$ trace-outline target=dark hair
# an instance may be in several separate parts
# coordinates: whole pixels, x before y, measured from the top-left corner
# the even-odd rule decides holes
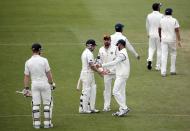
[[[155,11],[158,11],[160,8],[160,3],[155,3],[152,5],[152,9]]]

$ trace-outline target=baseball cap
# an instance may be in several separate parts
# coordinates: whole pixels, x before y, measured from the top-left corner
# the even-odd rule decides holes
[[[92,45],[97,46],[96,42],[94,41],[96,40],[90,39],[86,41],[86,45]]]
[[[38,43],[33,43],[32,47],[32,51],[41,51],[42,50],[42,46]]]
[[[104,35],[103,40],[111,40],[111,39],[110,35]]]
[[[118,41],[116,45],[118,46],[118,44],[122,44],[124,47],[126,44],[126,42],[122,39],[118,40]]]
[[[119,29],[120,30],[125,26],[123,24],[119,23],[118,22],[115,26],[115,29],[118,30]]]
[[[165,11],[165,15],[172,15],[173,10],[171,8],[167,8]]]

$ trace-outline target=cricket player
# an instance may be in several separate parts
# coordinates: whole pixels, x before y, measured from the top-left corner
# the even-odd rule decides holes
[[[111,43],[111,37],[109,35],[105,35],[103,38],[104,44],[99,50],[99,51],[98,55],[100,59],[100,63],[103,64],[113,61],[116,57],[117,53],[118,55],[118,50],[116,46],[112,44]],[[112,82],[115,78],[115,66],[111,67],[108,67],[104,70],[109,70],[110,72],[109,74],[105,75],[104,76],[104,94],[103,92],[104,98],[104,106],[103,111],[107,112],[111,110],[110,106],[111,100],[111,96]]]
[[[31,58],[27,60],[25,64],[24,77],[24,87],[25,87],[24,91],[24,95],[28,95],[27,94],[29,90],[29,80],[31,79],[32,102],[32,109],[33,123],[33,127],[38,129],[39,128],[41,127],[40,115],[40,111],[41,99],[43,104],[44,118],[44,128],[49,128],[53,127],[52,120],[51,122],[52,117],[52,113],[53,103],[51,93],[51,88],[55,88],[55,84],[53,81],[51,72],[49,64],[47,59],[41,56],[41,54],[42,46],[38,43],[34,43],[32,46],[32,51],[33,53]]]
[[[165,17],[161,19],[159,29],[159,33],[161,40],[162,55],[161,60],[161,74],[164,78],[166,75],[166,70],[167,64],[168,52],[170,52],[171,59],[170,74],[172,75],[176,75],[176,58],[177,54],[176,47],[176,42],[180,48],[181,46],[181,42],[180,44],[181,39],[180,36],[179,27],[180,27],[178,22],[177,19],[173,18],[172,15],[173,10],[171,8],[167,8],[165,11]]]
[[[126,92],[125,90],[126,86],[126,82],[129,76],[130,70],[130,65],[128,56],[126,48],[128,43],[126,43],[126,41],[121,39],[121,40],[118,41],[117,44],[119,52],[119,53],[114,61],[108,63],[102,64],[103,69],[104,68],[107,67],[116,66],[116,79],[114,83],[113,94],[116,100],[120,107],[118,111],[112,114],[114,116],[122,116],[126,115],[129,111],[129,109],[127,105],[126,104]],[[139,55],[137,58],[138,59],[140,59]]]
[[[149,14],[148,15],[146,19],[146,28],[149,40],[148,56],[147,61],[147,69],[150,70],[152,69],[152,63],[154,54],[156,49],[157,49],[157,60],[155,69],[158,70],[160,70],[161,62],[161,49],[160,38],[158,32],[159,24],[162,17],[163,19],[163,14],[160,13],[160,11],[161,3],[154,3],[152,6],[153,12]]]
[[[94,76],[94,71],[98,72],[101,76],[103,72],[101,70],[97,69],[95,64],[94,57],[92,52],[94,51],[96,46],[96,42],[92,39],[88,39],[86,43],[86,48],[83,52],[81,56],[82,66],[81,74],[80,75],[80,79],[82,82],[82,92],[80,98],[80,100],[79,113],[83,113],[87,114],[92,113],[97,113],[100,111],[96,109],[95,109],[96,91],[96,86]]]
[[[118,42],[118,41],[122,39],[123,40],[127,43],[126,45],[128,50],[133,53],[136,57],[139,57],[132,45],[130,44],[127,38],[127,37],[122,34],[124,26],[123,24],[119,23],[118,22],[115,26],[115,33],[111,35],[111,44],[115,45],[116,47],[116,45]]]

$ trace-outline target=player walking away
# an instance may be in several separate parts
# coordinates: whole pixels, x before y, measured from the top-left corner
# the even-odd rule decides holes
[[[163,14],[160,13],[160,11],[161,3],[154,3],[152,6],[153,12],[149,14],[148,15],[146,21],[146,28],[149,40],[148,56],[147,61],[147,69],[150,70],[152,69],[152,63],[154,54],[156,49],[157,49],[157,57],[156,68],[154,69],[159,70],[160,70],[161,62],[161,47],[160,40],[158,32],[159,24],[162,17],[163,19]]]
[[[119,53],[114,61],[108,63],[102,64],[102,67],[105,67],[116,66],[116,79],[114,83],[113,94],[116,100],[120,107],[119,106],[119,111],[116,112],[111,115],[116,116],[121,116],[128,115],[126,114],[130,111],[127,105],[126,104],[126,92],[125,90],[126,86],[126,82],[129,76],[130,70],[130,65],[128,55],[126,49],[128,42],[127,44],[123,39],[119,40],[117,44],[119,52]],[[138,59],[141,57],[137,57]]]
[[[124,26],[123,24],[119,23],[115,25],[115,30],[116,32],[115,33],[111,35],[111,44],[115,45],[119,42],[118,41],[122,39],[123,40],[126,42],[126,46],[129,51],[133,53],[136,57],[139,57],[137,53],[133,47],[129,42],[127,38],[127,37],[122,34]]]
[[[180,42],[181,40],[179,30],[179,25],[178,20],[172,17],[172,12],[173,12],[171,8],[167,8],[165,11],[165,15],[166,15],[160,22],[159,33],[161,40],[162,55],[161,60],[161,74],[164,78],[166,75],[167,62],[168,54],[168,50],[169,50],[171,58],[171,62],[170,71],[171,75],[176,75],[176,58],[177,54],[176,47],[176,42],[177,42],[179,47],[181,47],[181,43]],[[176,38],[177,36],[177,40]]]
[[[118,50],[116,46],[112,44],[111,43],[111,39],[109,35],[105,35],[103,38],[104,44],[99,50],[99,51],[98,55],[100,59],[100,63],[103,64],[113,61],[116,57],[117,53],[118,55]],[[104,98],[104,109],[102,110],[106,112],[112,110],[110,109],[111,97],[112,82],[115,78],[115,66],[111,67],[108,67],[104,70],[108,70],[107,69],[111,72],[109,74],[105,75],[104,76],[104,94],[103,92]]]
[[[53,101],[52,102],[51,89],[55,89],[55,84],[53,81],[51,72],[49,64],[47,59],[41,56],[41,54],[42,46],[38,43],[34,43],[32,46],[32,50],[33,54],[31,58],[27,60],[25,64],[24,79],[24,87],[25,87],[24,91],[24,95],[28,95],[27,94],[29,91],[29,81],[31,77],[32,102],[32,109],[33,123],[33,127],[38,129],[41,125],[40,116],[40,111],[41,99],[43,104],[44,118],[44,128],[49,128],[53,127],[52,120],[51,122],[52,117]]]
[[[86,48],[83,52],[81,58],[82,64],[82,68],[80,76],[80,80],[82,81],[82,93],[80,97],[80,100],[79,113],[97,113],[100,111],[96,109],[95,109],[96,91],[96,86],[94,76],[94,71],[98,72],[101,75],[103,75],[103,72],[101,70],[97,69],[94,63],[95,63],[93,53],[92,53],[94,50],[96,46],[96,44],[94,40],[92,39],[88,39],[86,43]]]

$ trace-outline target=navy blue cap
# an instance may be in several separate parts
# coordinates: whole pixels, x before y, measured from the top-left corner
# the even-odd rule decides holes
[[[165,15],[172,15],[173,10],[171,8],[167,8],[165,11]]]
[[[38,43],[33,43],[32,47],[32,51],[41,51],[42,50],[42,46]]]
[[[119,23],[118,22],[115,26],[116,31],[117,30],[121,30],[124,26],[123,24]]]
[[[122,39],[118,40],[118,41],[116,45],[118,46],[118,44],[122,44],[124,47],[126,44],[126,42]]]
[[[96,40],[90,39],[86,41],[86,45],[92,45],[96,46],[97,45],[95,41]]]

